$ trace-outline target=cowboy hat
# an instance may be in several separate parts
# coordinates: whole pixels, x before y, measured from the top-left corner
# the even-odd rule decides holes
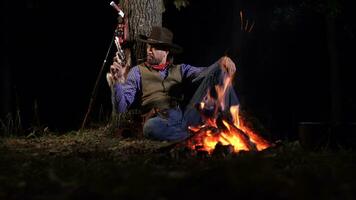
[[[140,35],[138,39],[138,41],[139,41],[150,44],[159,45],[163,47],[167,48],[173,53],[181,53],[183,48],[178,45],[173,43],[173,34],[169,29],[162,27],[157,26],[153,26],[150,34],[148,37],[144,35]]]

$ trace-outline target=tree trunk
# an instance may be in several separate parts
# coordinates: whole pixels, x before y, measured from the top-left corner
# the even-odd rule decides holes
[[[326,24],[327,40],[329,57],[330,65],[330,84],[331,106],[331,123],[333,126],[340,122],[341,118],[340,92],[339,91],[340,87],[339,78],[339,71],[338,56],[335,38],[335,16],[330,16],[332,15],[327,13],[326,16]]]
[[[144,61],[146,57],[146,45],[143,43],[137,41],[140,35],[144,35],[148,36],[151,31],[152,26],[162,26],[163,1],[164,0],[121,0],[120,3],[125,14],[128,18],[129,34],[129,40],[132,45],[130,50],[125,49],[125,53],[127,60],[127,64],[134,66]],[[118,114],[116,111],[116,103],[114,95],[114,89],[115,88],[111,87],[112,111],[110,126],[113,131],[120,126],[122,119],[122,114]],[[126,68],[129,70],[130,66]]]
[[[146,49],[145,44],[139,43],[135,41],[140,35],[144,35],[148,36],[151,30],[152,26],[162,26],[162,14],[164,10],[163,4],[163,0],[120,0],[122,1],[121,5],[123,6],[124,13],[126,13],[128,17],[129,25],[129,39],[133,42],[132,51],[132,56],[133,66],[145,60],[146,54]]]

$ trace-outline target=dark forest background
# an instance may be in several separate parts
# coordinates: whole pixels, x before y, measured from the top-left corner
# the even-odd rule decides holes
[[[354,71],[355,63],[355,18],[350,1],[275,0],[271,1],[254,0],[242,1],[232,0],[214,1],[192,0],[188,7],[177,10],[172,3],[167,3],[162,23],[175,33],[175,42],[184,48],[184,52],[175,58],[176,63],[184,62],[197,66],[208,66],[226,53],[237,62],[237,76],[234,84],[242,104],[247,109],[277,138],[295,138],[299,122],[314,121],[329,122],[333,120],[344,122],[356,122],[356,103]],[[66,131],[80,128],[81,123],[87,110],[92,89],[110,43],[113,31],[116,26],[116,14],[109,5],[110,1],[88,1],[2,0],[0,6],[1,23],[0,92],[0,109],[1,119],[5,119],[9,112],[15,115],[19,109],[23,127],[28,128],[38,123],[57,131]],[[103,74],[91,117],[91,121],[99,120],[100,116],[107,115],[111,112],[110,92]],[[252,32],[241,31],[240,11],[244,12],[244,18],[255,22]],[[113,51],[108,58],[107,70],[113,55]]]

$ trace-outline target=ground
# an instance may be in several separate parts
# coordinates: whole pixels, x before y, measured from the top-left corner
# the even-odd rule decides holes
[[[167,142],[156,142],[143,139],[126,139],[115,136],[103,127],[79,132],[75,131],[61,135],[49,133],[40,136],[20,137],[1,137],[0,142],[0,199],[140,199],[221,199],[226,196],[233,199],[241,198],[252,199],[355,199],[356,174],[355,170],[355,151],[348,149],[325,149],[317,151],[306,151],[301,148],[298,141],[284,141],[278,146],[259,152],[241,152],[237,154],[227,154],[223,153],[212,155],[195,153],[184,148]]]

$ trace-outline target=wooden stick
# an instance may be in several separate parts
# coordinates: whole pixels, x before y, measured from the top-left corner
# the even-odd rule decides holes
[[[83,130],[84,129],[90,113],[92,109],[95,99],[97,91],[98,85],[99,82],[102,75],[102,73],[106,64],[108,56],[110,52],[112,45],[114,42],[115,37],[113,37],[111,42],[110,44],[104,60],[98,75],[92,91],[88,108],[81,126],[81,129],[79,130]]]
[[[241,30],[243,30],[243,15],[242,11],[240,11],[240,15],[241,25]]]
[[[254,26],[255,22],[254,20],[253,23],[250,28],[248,32],[251,32]]]
[[[243,30],[247,31],[248,23],[249,25],[248,19],[245,21],[247,22],[245,26],[245,29]]]

